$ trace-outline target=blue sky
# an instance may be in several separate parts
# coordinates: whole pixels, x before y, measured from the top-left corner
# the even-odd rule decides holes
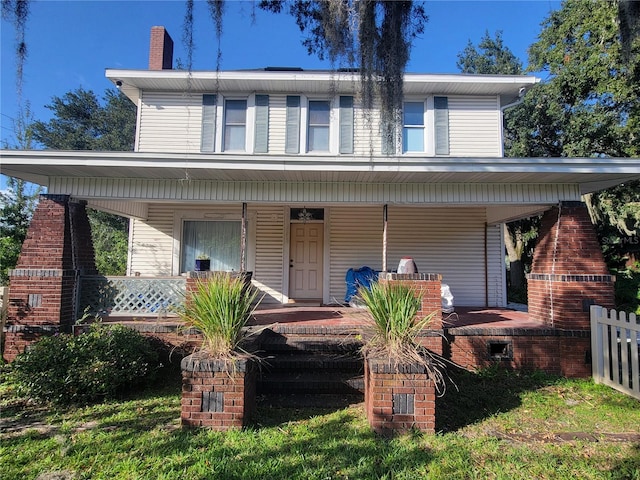
[[[146,69],[148,65],[148,49],[150,28],[154,25],[165,25],[175,42],[174,59],[186,60],[186,53],[181,41],[185,2],[180,0],[70,1],[34,0],[28,25],[27,38],[29,53],[24,73],[23,100],[29,100],[36,119],[45,120],[50,119],[50,111],[44,107],[55,96],[60,96],[81,86],[100,95],[111,85],[103,75],[106,68]],[[433,0],[425,3],[429,21],[422,36],[415,42],[408,71],[424,73],[456,73],[457,54],[463,50],[469,39],[476,45],[485,32],[502,30],[505,43],[526,65],[527,49],[536,39],[541,29],[540,24],[552,11],[560,7],[560,1],[542,0],[513,0],[491,1]],[[272,66],[298,66],[304,68],[330,68],[329,64],[308,55],[301,43],[301,35],[293,19],[287,15],[273,15],[252,7],[252,2],[227,0],[222,41],[222,69],[239,69]],[[11,25],[2,20],[1,43],[1,96],[0,113],[1,139],[10,140],[12,136],[12,122],[18,108],[15,84],[15,33]],[[193,66],[195,70],[215,69],[215,41],[205,2],[197,1],[195,6],[196,20],[196,47]]]

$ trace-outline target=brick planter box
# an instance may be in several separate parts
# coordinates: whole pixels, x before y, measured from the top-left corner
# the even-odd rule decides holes
[[[415,429],[428,433],[435,433],[435,400],[436,396],[435,385],[423,366],[412,364],[390,364],[389,360],[369,358],[365,360],[365,408],[369,424],[376,433],[386,435],[397,433],[402,433]]]
[[[241,428],[247,425],[255,411],[256,401],[256,387],[257,375],[254,361],[250,359],[237,359],[233,362],[210,358],[205,352],[198,352],[184,358],[181,363],[182,373],[182,388],[181,421],[183,428],[206,427],[216,430],[227,430],[233,428]]]

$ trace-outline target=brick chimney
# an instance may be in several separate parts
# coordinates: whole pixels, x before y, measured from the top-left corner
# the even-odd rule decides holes
[[[173,55],[173,41],[164,26],[153,26],[151,29],[150,48],[149,55],[149,70],[157,70],[172,69]]]

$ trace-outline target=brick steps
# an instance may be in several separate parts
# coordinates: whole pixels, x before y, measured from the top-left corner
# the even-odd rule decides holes
[[[280,333],[268,330],[261,333],[258,354],[262,360],[257,383],[258,401],[260,405],[285,408],[316,407],[342,407],[363,401],[364,382],[363,375],[363,361],[359,351],[361,343],[356,336],[329,331],[317,334],[312,334],[302,329],[298,332]]]

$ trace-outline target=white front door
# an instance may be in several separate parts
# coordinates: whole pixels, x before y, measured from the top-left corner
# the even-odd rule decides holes
[[[290,248],[289,298],[294,300],[301,299],[313,299],[322,300],[323,296],[322,288],[323,282],[323,244],[324,232],[323,223],[291,223]]]

